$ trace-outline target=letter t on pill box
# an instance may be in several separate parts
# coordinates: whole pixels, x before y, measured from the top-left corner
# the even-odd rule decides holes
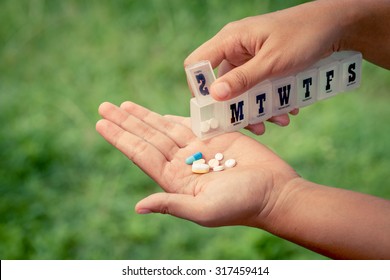
[[[216,101],[211,97],[209,89],[211,84],[215,81],[215,76],[213,70],[209,61],[200,61],[199,63],[193,64],[186,67],[185,69],[188,81],[199,106],[205,106]]]

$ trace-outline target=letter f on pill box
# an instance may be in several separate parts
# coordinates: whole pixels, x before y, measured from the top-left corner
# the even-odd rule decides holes
[[[200,61],[199,63],[193,64],[186,67],[185,69],[188,81],[189,81],[192,91],[197,101],[200,106],[207,105],[216,101],[211,97],[209,89],[211,84],[215,81],[215,76],[213,70],[209,61]]]

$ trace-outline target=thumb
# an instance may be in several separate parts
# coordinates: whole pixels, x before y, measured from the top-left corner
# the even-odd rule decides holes
[[[259,62],[257,57],[255,57],[243,64],[228,71],[223,75],[214,81],[210,88],[210,92],[214,99],[221,101],[228,100],[232,98],[236,97],[250,89],[263,80],[268,77],[268,73],[266,67],[261,67],[261,63]]]
[[[202,210],[206,207],[200,207],[199,202],[197,198],[191,195],[182,194],[164,193],[155,193],[143,199],[137,203],[135,207],[135,211],[139,214],[160,213],[165,214],[169,214],[176,217],[188,220],[195,222],[199,224],[206,225],[207,223],[203,217],[209,216]]]

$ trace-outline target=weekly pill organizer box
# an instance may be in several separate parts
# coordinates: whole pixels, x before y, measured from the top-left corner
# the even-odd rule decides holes
[[[197,137],[203,140],[228,132],[236,131],[249,125],[263,122],[271,117],[287,113],[296,108],[301,108],[322,100],[332,97],[342,92],[352,90],[360,86],[361,78],[362,53],[351,51],[343,51],[334,53],[295,75],[275,78],[261,82],[243,94],[227,101],[216,101],[210,96],[209,89],[215,78],[213,70],[209,61],[203,61],[186,67],[185,71],[193,93],[195,97],[190,100],[191,127]]]

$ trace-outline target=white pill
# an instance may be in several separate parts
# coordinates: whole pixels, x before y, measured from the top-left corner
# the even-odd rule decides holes
[[[224,164],[226,168],[231,168],[235,166],[236,164],[236,160],[232,159],[227,159],[229,160],[225,161],[225,164]]]
[[[218,159],[216,160],[221,161],[224,157],[222,153],[218,153],[215,155],[215,159]]]
[[[209,131],[210,129],[210,123],[207,121],[203,121],[202,123],[201,121],[201,126],[200,128],[202,133],[205,133]]]
[[[219,123],[218,119],[214,118],[213,118],[208,121],[210,125],[211,128],[214,129],[218,128],[219,127]]]
[[[217,167],[215,166],[219,166],[220,163],[219,160],[218,160],[214,158],[212,160],[211,158],[208,162],[208,165],[212,168]]]
[[[202,158],[202,159],[197,160],[192,163],[194,164],[205,164],[205,159]]]
[[[224,170],[224,165],[219,165],[214,167],[213,166],[213,171],[215,171],[215,172]]]
[[[193,164],[192,167],[192,172],[195,173],[199,174],[208,173],[210,168],[209,165],[205,164]]]

